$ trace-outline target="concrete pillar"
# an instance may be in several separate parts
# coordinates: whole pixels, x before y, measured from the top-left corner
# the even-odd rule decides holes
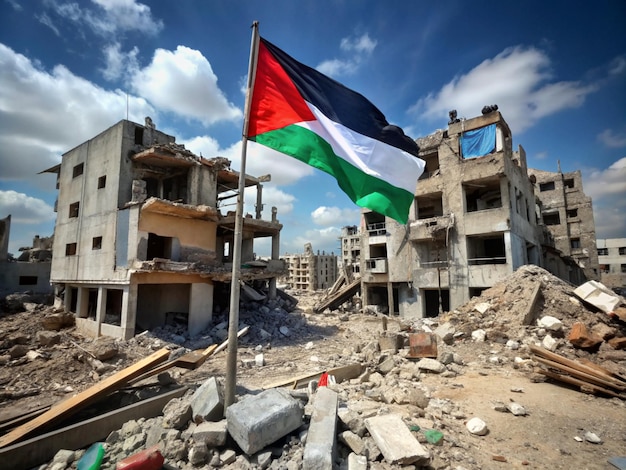
[[[89,297],[87,289],[81,287],[77,288],[77,289],[76,316],[82,318],[86,318],[88,315],[88,299]]]
[[[96,313],[96,337],[99,337],[101,334],[101,325],[104,320],[106,311],[106,305],[107,289],[103,287],[99,287],[98,290],[97,304]]]
[[[136,314],[138,293],[138,285],[133,283],[124,287],[122,297],[122,305],[121,320],[120,324],[122,329],[124,339],[129,339],[133,337],[135,333]]]
[[[195,335],[206,329],[210,323],[212,318],[213,298],[213,293],[214,287],[212,284],[200,283],[192,283],[190,291],[190,296],[188,322],[188,330],[190,335]]]
[[[280,242],[280,234],[279,232],[272,236],[271,253],[271,260],[279,260],[280,258],[279,250]],[[269,284],[269,299],[276,299],[276,287],[277,281],[275,277],[270,279]],[[274,212],[275,207],[273,210],[273,215],[275,215]]]
[[[257,184],[257,188],[256,203],[255,207],[256,211],[256,219],[261,219],[262,212],[263,208],[262,199],[262,188],[263,188],[262,184]]]
[[[394,307],[393,286],[392,282],[387,282],[388,303],[388,308],[389,316],[391,316],[395,314]]]
[[[303,456],[303,470],[332,470],[334,457],[336,427],[338,404],[338,394],[327,387],[320,387],[316,392],[313,403],[313,410]]]

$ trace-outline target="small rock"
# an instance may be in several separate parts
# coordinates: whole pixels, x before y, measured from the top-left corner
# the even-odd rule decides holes
[[[546,329],[553,332],[561,331],[563,327],[563,323],[558,319],[554,317],[550,316],[545,316],[537,321],[538,326]]]
[[[472,339],[477,342],[484,342],[486,337],[486,333],[484,329],[480,329],[473,331],[471,334]]]
[[[488,428],[486,423],[481,419],[477,417],[474,417],[467,422],[466,427],[471,434],[482,436],[488,434]]]
[[[599,444],[603,442],[602,441],[601,438],[594,433],[592,432],[587,431],[586,433],[585,431],[584,437],[585,441],[595,444]]]
[[[527,415],[525,408],[521,405],[515,402],[511,402],[506,405],[506,407],[513,415],[518,416],[523,416]]]

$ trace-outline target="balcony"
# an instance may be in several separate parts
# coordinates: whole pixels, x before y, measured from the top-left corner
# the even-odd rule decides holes
[[[409,239],[412,241],[418,241],[429,240],[440,236],[445,237],[446,231],[454,226],[454,214],[446,214],[446,215],[413,221],[410,224],[410,230]]]
[[[372,259],[366,259],[366,272],[371,273],[377,273],[382,274],[387,273],[387,266],[388,260],[385,258],[376,258]]]

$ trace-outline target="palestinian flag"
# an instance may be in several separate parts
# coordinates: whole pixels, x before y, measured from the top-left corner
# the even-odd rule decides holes
[[[274,45],[261,38],[249,120],[248,139],[286,154],[333,176],[341,188],[356,204],[392,218],[403,224],[407,222],[409,209],[414,197],[416,183],[424,168],[424,162],[417,157],[419,148],[413,140],[404,134],[401,128],[389,124],[382,112],[363,96],[309,67],[296,61]]]

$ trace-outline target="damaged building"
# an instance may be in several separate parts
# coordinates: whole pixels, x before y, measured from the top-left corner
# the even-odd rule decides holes
[[[591,198],[585,195],[583,191],[581,171],[562,173],[560,169],[556,172],[552,172],[533,169],[529,169],[529,174],[535,186],[535,193],[540,202],[541,217],[554,242],[554,246],[563,256],[572,258],[575,262],[584,271],[584,278],[591,280],[599,280],[598,263],[594,218]],[[555,268],[549,264],[555,264],[552,258],[545,267],[550,270]],[[566,279],[581,284],[585,279]]]
[[[129,338],[137,332],[172,322],[186,324],[190,334],[197,334],[210,323],[215,305],[228,306],[232,265],[235,212],[222,213],[219,206],[235,195],[238,188],[239,173],[232,170],[228,159],[199,157],[176,143],[174,137],[157,130],[150,119],[146,118],[145,126],[123,120],[64,154],[60,164],[45,171],[56,173],[58,194],[51,281],[66,310],[75,313],[78,328],[87,334]],[[257,210],[254,215],[246,214],[243,221],[241,256],[242,266],[240,281],[264,285],[271,297],[276,296],[276,278],[284,273],[283,264],[279,259],[279,236],[282,225],[276,220],[276,210],[272,209],[272,220],[261,219],[263,179],[245,175],[245,186],[257,189]],[[254,241],[270,236],[272,249],[270,261],[255,260]]]
[[[305,246],[305,252],[301,254],[287,254],[281,257],[285,263],[288,273],[281,281],[290,289],[308,291],[312,291],[327,289],[336,281],[338,269],[337,262],[337,257],[334,253],[328,254],[324,252],[315,254],[311,244],[307,243]]]
[[[45,237],[35,236],[31,247],[21,247],[19,256],[14,257],[8,253],[11,225],[11,215],[8,216],[0,220],[0,296],[20,292],[31,292],[35,294],[51,294],[50,276],[52,253],[52,243],[53,237]]]
[[[621,295],[626,295],[626,238],[610,238],[608,239],[598,239],[596,242],[600,274],[602,284],[612,289]]]
[[[540,206],[535,196],[534,180],[530,176],[523,147],[513,150],[511,131],[497,108],[484,111],[482,116],[461,120],[452,111],[448,128],[419,139],[420,156],[425,162],[425,169],[418,183],[408,222],[405,226],[372,211],[362,210],[361,227],[361,289],[364,308],[409,317],[435,316],[442,312],[452,310],[526,264],[545,265],[544,258],[555,259],[554,265],[546,268],[558,275],[565,275],[575,280],[584,277],[574,261],[569,260],[553,247],[549,232],[543,229]]]

